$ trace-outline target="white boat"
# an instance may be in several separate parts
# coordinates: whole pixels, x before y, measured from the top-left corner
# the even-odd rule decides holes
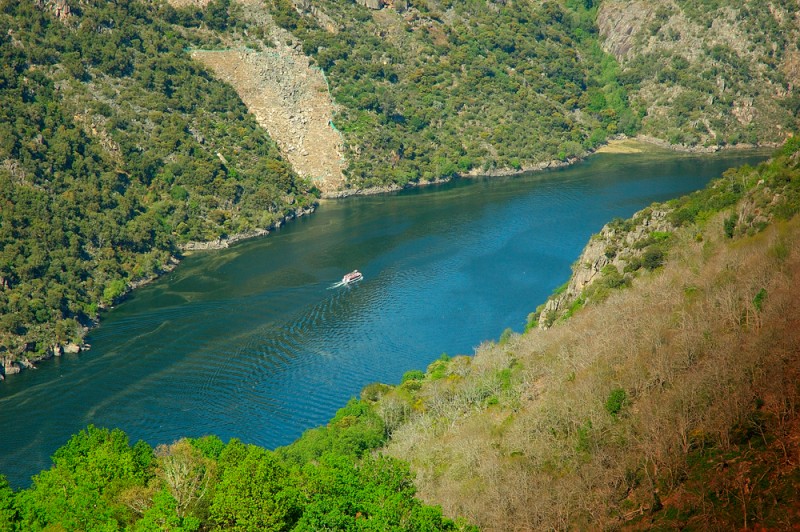
[[[342,280],[342,284],[348,284],[354,282],[359,281],[363,279],[363,274],[357,270],[352,271],[343,276]]]

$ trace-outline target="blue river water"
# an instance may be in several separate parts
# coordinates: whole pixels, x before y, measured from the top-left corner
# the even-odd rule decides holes
[[[626,217],[655,201],[663,201],[700,188],[727,168],[764,159],[764,153],[735,152],[703,156],[664,154],[598,155],[567,169],[503,178],[473,179],[395,194],[324,202],[314,215],[292,222],[267,237],[243,242],[224,250],[190,255],[174,272],[135,292],[132,297],[103,316],[101,326],[90,333],[91,351],[57,358],[0,383],[0,471],[16,487],[29,485],[31,475],[50,466],[50,455],[87,424],[124,429],[133,442],[141,438],[153,445],[184,437],[214,434],[272,448],[290,443],[306,429],[325,423],[347,400],[371,382],[397,383],[405,371],[424,368],[442,354],[471,354],[482,341],[496,339],[507,326],[521,332],[529,314],[569,277],[571,265],[591,235],[614,217]],[[331,288],[345,273],[358,267],[365,279],[350,287]]]

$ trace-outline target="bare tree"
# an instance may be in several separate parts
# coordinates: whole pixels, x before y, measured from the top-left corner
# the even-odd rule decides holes
[[[177,503],[176,513],[181,517],[185,516],[189,508],[203,500],[207,493],[210,482],[214,474],[214,467],[213,462],[203,457],[201,452],[190,444],[188,440],[182,439],[170,445],[161,445],[154,450],[158,460],[157,475],[165,482]]]

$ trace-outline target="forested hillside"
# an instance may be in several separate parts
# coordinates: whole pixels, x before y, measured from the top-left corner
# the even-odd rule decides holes
[[[373,10],[359,4],[324,0],[303,3],[286,0],[270,0],[274,21],[292,32],[302,47],[327,74],[333,96],[341,108],[334,121],[348,145],[350,187],[403,185],[421,180],[446,179],[458,174],[516,170],[578,157],[618,133],[634,134],[638,129],[639,119],[629,107],[627,94],[617,81],[617,62],[600,48],[591,2],[455,2],[427,0]]]
[[[183,243],[206,241],[267,228],[314,202],[309,186],[299,179],[229,86],[221,84],[190,59],[184,49],[190,44],[184,26],[229,27],[226,1],[200,15],[196,10],[179,11],[159,3],[4,1],[0,3],[0,339],[0,365],[13,372],[11,361],[23,356],[35,359],[70,341],[81,341],[83,328],[97,318],[98,308],[111,304],[133,284],[166,268]]]
[[[318,191],[296,174],[232,89],[190,59],[188,50],[243,42],[262,52],[270,47],[270,23],[292,32],[284,37],[324,70],[339,109],[333,121],[346,143],[348,191],[450,178],[457,174],[510,171],[574,159],[616,134],[646,134],[688,148],[782,141],[798,126],[798,4],[792,0],[748,1],[734,5],[720,0],[491,2],[422,0],[365,3],[268,0],[269,18],[244,21],[237,1],[219,0],[176,8],[160,1],[0,0],[0,360],[5,373],[80,340],[101,309],[116,302],[131,286],[164,270],[187,244],[261,232],[313,206]],[[326,426],[310,430],[292,446],[271,451],[211,436],[159,445],[131,444],[120,431],[89,427],[54,454],[54,467],[36,476],[31,487],[14,492],[0,475],[0,530],[208,530],[225,529],[472,530],[471,522],[487,530],[617,528],[791,528],[800,522],[799,328],[796,289],[800,280],[800,144],[794,136],[769,163],[728,172],[703,191],[612,222],[590,243],[592,261],[576,263],[576,280],[535,313],[521,336],[508,332],[470,356],[442,357],[424,371],[409,371],[398,386],[370,385]]]
[[[453,2],[446,0],[341,3],[329,0],[269,0],[274,21],[290,31],[329,78],[332,94],[342,109],[334,121],[348,142],[350,187],[379,186],[445,178],[459,173],[487,173],[537,167],[583,155],[614,135],[644,133],[664,143],[687,148],[711,148],[745,144],[780,144],[797,125],[800,71],[798,6],[794,0],[733,2],[701,0],[645,2],[574,0],[539,2]]]
[[[345,427],[365,410],[364,405],[354,404],[346,408],[332,421],[338,445],[318,445],[311,451],[312,461],[299,463],[281,454],[235,440],[225,443],[211,436],[152,447],[141,441],[131,446],[124,432],[88,427],[54,454],[54,467],[35,476],[32,487],[14,493],[0,474],[0,531],[74,530],[188,531],[207,530],[264,531],[377,530],[439,531],[476,530],[468,525],[443,517],[440,508],[424,505],[414,497],[415,489],[407,464],[389,457],[365,455],[359,445],[374,433],[378,443],[384,439],[379,419],[374,431],[364,434]],[[303,450],[308,445],[302,439],[293,446]]]
[[[642,132],[675,145],[713,147],[749,143],[781,142],[789,131],[796,131],[800,102],[800,7],[795,0],[745,0],[738,2],[719,0],[605,0],[599,5],[598,24],[604,49],[613,54],[621,64],[619,79],[628,91],[633,106],[643,111]]]
[[[472,356],[442,357],[423,371],[407,371],[399,385],[370,384],[325,426],[310,430],[292,445],[272,451],[210,436],[151,447],[142,442],[131,446],[123,432],[88,427],[55,453],[53,467],[34,477],[32,487],[14,492],[0,475],[0,530],[102,529],[107,530],[467,530],[612,529],[675,528],[728,530],[755,527],[788,531],[800,523],[797,488],[800,483],[800,348],[799,305],[795,291],[800,273],[800,143],[794,139],[769,162],[728,172],[701,192],[649,209],[667,213],[674,227],[659,241],[662,256],[658,265],[616,273],[624,282],[609,284],[610,270],[585,288],[585,301],[546,330],[531,328],[520,336],[506,331],[497,342],[487,342]],[[640,217],[609,224],[621,235],[637,233]],[[622,240],[612,243],[622,255],[637,247]]]

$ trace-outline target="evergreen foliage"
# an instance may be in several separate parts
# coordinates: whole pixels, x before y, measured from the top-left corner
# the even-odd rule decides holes
[[[33,0],[0,3],[0,333],[0,358],[15,358],[25,352],[34,359],[55,344],[80,340],[84,327],[97,318],[99,308],[113,304],[131,284],[157,274],[186,241],[205,241],[266,227],[314,201],[306,184],[299,180],[229,86],[219,82],[191,61],[183,49],[189,44],[179,28],[168,23],[178,12],[159,3],[94,1],[74,3],[71,14],[61,21]],[[219,13],[205,12],[205,24],[221,26],[226,2],[216,1]]]
[[[361,187],[449,178],[457,174],[527,168],[549,161],[573,159],[600,144],[610,135],[636,132],[639,118],[630,110],[625,89],[617,82],[618,63],[600,48],[594,20],[597,8],[590,2],[522,2],[516,3],[473,1],[459,2],[432,0],[413,2],[409,12],[400,13],[388,8],[375,15],[362,5],[322,0],[314,6],[336,21],[336,33],[319,26],[311,13],[299,14],[289,0],[271,0],[270,8],[276,22],[291,31],[329,79],[332,95],[342,108],[334,121],[351,148],[348,156],[350,185]]]
[[[339,410],[331,421],[325,426],[312,429],[305,432],[300,439],[289,446],[279,449],[279,454],[289,462],[299,465],[319,459],[324,455],[332,453],[338,456],[358,458],[368,451],[379,447],[386,441],[386,431],[383,420],[366,401],[351,399],[345,407]]]
[[[200,530],[282,531],[295,530],[468,530],[472,528],[443,517],[441,509],[424,505],[415,498],[416,490],[407,464],[388,457],[367,455],[358,460],[355,455],[329,450],[307,464],[287,461],[279,454],[234,439],[225,444],[215,437],[179,441],[153,450],[142,441],[131,447],[124,433],[89,426],[55,453],[52,468],[37,475],[31,487],[14,493],[0,476],[0,530],[134,530],[138,531],[177,530],[185,531]]]

